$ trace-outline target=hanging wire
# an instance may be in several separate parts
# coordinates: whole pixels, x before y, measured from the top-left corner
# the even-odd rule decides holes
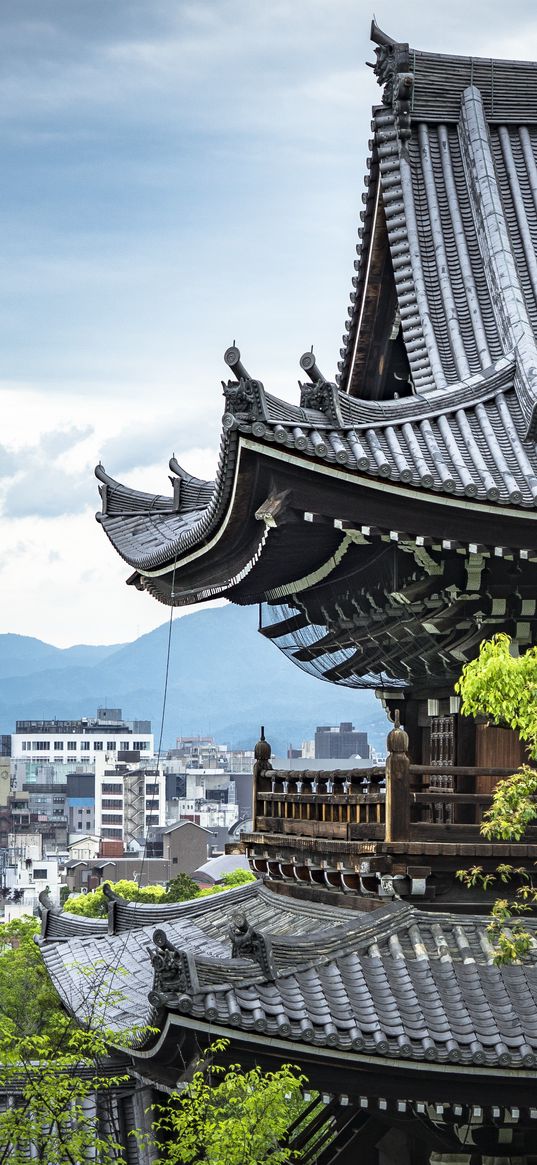
[[[175,597],[175,581],[177,561],[175,560],[172,574],[170,615],[168,627],[166,658],[163,688],[160,725],[155,772],[157,788],[159,780],[159,768],[161,758],[168,690],[174,606],[173,601]],[[142,886],[144,866],[147,852],[148,834],[152,824],[151,819],[155,810],[151,808],[148,822],[145,804],[145,780],[144,783],[144,844],[138,882],[139,887]]]

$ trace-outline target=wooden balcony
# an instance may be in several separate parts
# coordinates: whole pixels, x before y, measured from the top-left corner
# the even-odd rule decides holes
[[[386,768],[312,771],[258,770],[254,784],[254,820],[252,833],[242,835],[253,869],[276,881],[335,889],[376,897],[384,887],[384,897],[410,895],[440,901],[448,883],[453,898],[456,869],[477,864],[492,872],[500,861],[528,866],[532,873],[537,859],[537,828],[531,827],[519,843],[488,841],[480,831],[483,815],[493,800],[491,790],[499,780],[512,774],[512,768],[412,765],[404,749],[388,753]],[[468,899],[466,909],[473,908]]]

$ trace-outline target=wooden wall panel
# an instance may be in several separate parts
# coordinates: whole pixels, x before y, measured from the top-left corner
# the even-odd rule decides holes
[[[486,724],[477,724],[476,729],[476,767],[511,768],[515,771],[525,759],[525,749],[520,740],[518,732],[508,729]],[[497,777],[479,776],[476,779],[476,792],[483,793],[489,793],[493,791],[498,781]]]

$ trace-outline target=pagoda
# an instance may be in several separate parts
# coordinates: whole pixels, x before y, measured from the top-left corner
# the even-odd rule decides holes
[[[98,466],[104,532],[131,570],[127,582],[167,605],[184,606],[217,597],[260,606],[260,630],[295,664],[330,683],[377,690],[393,721],[386,769],[294,774],[273,770],[263,735],[256,752],[253,827],[242,839],[259,882],[218,898],[167,907],[129,905],[109,894],[109,923],[57,914],[43,902],[43,957],[66,1006],[83,1021],[86,1006],[79,968],[94,958],[109,969],[110,999],[117,998],[117,966],[122,961],[121,1002],[107,1019],[119,1027],[150,1023],[151,1035],[124,1050],[145,1086],[167,1088],[187,1076],[197,1052],[218,1036],[228,1036],[231,1058],[268,1067],[287,1059],[300,1064],[325,1105],[294,1143],[321,1165],[448,1162],[527,1161],[537,1147],[537,941],[522,964],[498,967],[486,927],[484,893],[470,897],[454,876],[458,867],[479,863],[487,872],[503,860],[534,869],[537,837],[530,829],[519,845],[485,844],[479,826],[496,781],[514,769],[523,756],[515,734],[461,717],[453,684],[484,639],[501,630],[520,652],[537,641],[537,64],[424,53],[390,38],[373,23],[374,69],[383,94],[373,116],[353,287],[337,376],[326,379],[310,351],[299,361],[305,378],[298,403],[277,399],[247,369],[235,344],[228,351],[220,457],[214,482],[192,477],[172,458],[170,496],[149,495],[123,486]]]
[[[431,899],[441,894],[462,862],[515,855],[484,848],[478,827],[496,781],[524,758],[516,734],[461,717],[453,684],[484,638],[506,631],[519,651],[537,641],[537,256],[537,68],[534,64],[460,58],[419,52],[393,40],[372,24],[382,103],[375,108],[353,289],[336,379],[325,379],[311,352],[299,361],[305,375],[299,404],[281,401],[249,374],[235,345],[224,356],[233,378],[224,385],[225,408],[219,462],[215,482],[196,480],[171,459],[172,496],[146,495],[123,486],[97,468],[103,507],[98,519],[112,544],[133,570],[127,581],[165,604],[186,605],[221,596],[239,604],[259,604],[261,631],[298,666],[333,684],[375,688],[393,718],[396,708],[408,736],[411,812],[386,824],[383,798],[355,801],[363,791],[341,774],[296,786],[286,774],[259,781],[255,807],[253,834],[245,839],[255,869],[287,883],[309,883],[312,861],[318,882],[338,890],[364,890],[361,875],[401,877],[400,891]],[[515,854],[532,865],[537,853],[531,837]],[[308,851],[296,838],[311,837]]]

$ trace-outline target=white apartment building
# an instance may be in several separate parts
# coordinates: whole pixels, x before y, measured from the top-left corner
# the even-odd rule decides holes
[[[166,783],[161,764],[158,770],[141,764],[121,765],[112,765],[104,753],[101,759],[97,757],[95,768],[95,833],[104,840],[123,842],[126,849],[136,837],[145,836],[148,826],[166,825]]]
[[[120,709],[99,708],[94,718],[83,717],[79,720],[36,720],[16,721],[16,732],[11,735],[11,757],[16,760],[61,762],[69,764],[79,762],[92,762],[101,756],[108,757],[109,762],[120,758],[120,753],[138,752],[143,760],[152,758],[154,754],[154,739],[149,721],[123,721]]]

